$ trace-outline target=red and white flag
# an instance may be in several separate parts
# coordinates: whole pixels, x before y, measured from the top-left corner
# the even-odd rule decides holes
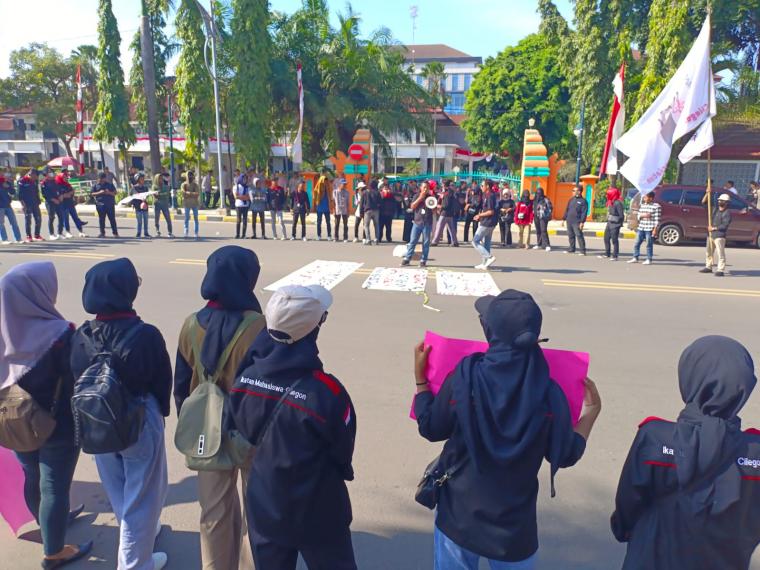
[[[610,176],[616,175],[618,171],[617,150],[617,142],[624,130],[625,115],[624,98],[625,62],[623,62],[618,73],[612,82],[614,95],[612,108],[606,140],[600,170],[600,174],[606,174]]]
[[[302,135],[303,125],[304,103],[303,95],[302,72],[302,66],[300,62],[297,63],[297,76],[299,105],[299,125],[292,149],[292,159],[294,164],[302,164],[303,160],[302,149]]]
[[[83,92],[81,80],[81,66],[78,64],[76,77],[77,89],[76,112],[76,134],[78,143],[77,158],[79,165],[79,174],[84,176],[84,143],[83,120]]]

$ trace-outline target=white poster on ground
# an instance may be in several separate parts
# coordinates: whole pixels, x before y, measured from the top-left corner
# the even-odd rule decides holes
[[[421,292],[425,291],[427,276],[427,269],[411,269],[378,267],[374,269],[361,287],[368,289],[390,291]]]
[[[498,295],[500,292],[491,275],[487,273],[473,273],[442,271],[436,272],[437,288],[437,293],[441,295],[468,296],[481,297],[487,295]]]
[[[275,291],[281,287],[287,285],[320,285],[329,290],[333,288],[358,269],[364,264],[364,263],[336,261],[315,260],[266,287],[265,290],[270,291]]]

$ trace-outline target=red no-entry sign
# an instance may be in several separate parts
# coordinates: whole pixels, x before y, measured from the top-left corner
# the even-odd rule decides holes
[[[361,145],[357,144],[352,144],[348,150],[348,154],[351,159],[358,161],[363,159],[364,155],[364,149]]]

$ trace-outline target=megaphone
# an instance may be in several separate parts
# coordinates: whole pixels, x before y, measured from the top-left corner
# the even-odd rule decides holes
[[[427,208],[432,209],[436,207],[437,207],[438,203],[437,199],[433,196],[430,196],[425,199],[425,204]]]

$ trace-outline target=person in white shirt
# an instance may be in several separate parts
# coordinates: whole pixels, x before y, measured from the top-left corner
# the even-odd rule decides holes
[[[738,192],[734,185],[734,181],[728,180],[724,186],[723,189],[728,192],[730,192],[736,195],[738,194]]]

